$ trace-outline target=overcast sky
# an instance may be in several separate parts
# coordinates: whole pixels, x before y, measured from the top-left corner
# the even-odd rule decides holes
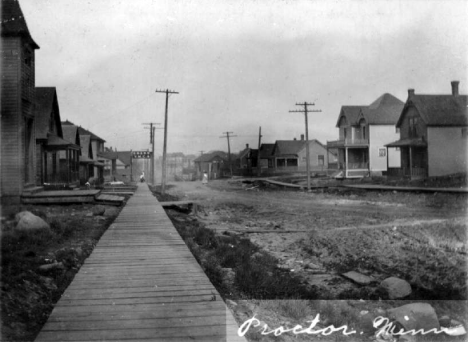
[[[232,151],[237,152],[248,143],[255,148],[258,143],[258,128],[262,127],[262,142],[299,138],[304,132],[304,115],[288,111],[302,108],[296,106],[296,102],[314,102],[319,112],[309,114],[309,137],[323,141],[337,139],[336,121],[342,105],[367,105],[384,93],[390,93],[405,102],[408,88],[414,88],[417,93],[451,93],[450,80],[460,80],[460,93],[467,93],[468,27],[466,20],[468,12],[468,1],[245,1],[79,0],[19,0],[31,34],[40,48],[36,53],[36,86],[57,86],[61,118],[67,119],[92,131],[118,150],[145,149],[149,147],[149,132],[141,123],[153,121],[164,124],[165,95],[154,91],[167,88],[180,92],[169,97],[168,151],[199,154],[201,150],[227,149],[226,139],[221,139],[222,133],[228,131],[238,136],[231,140]],[[162,154],[163,130],[156,132],[156,154]]]

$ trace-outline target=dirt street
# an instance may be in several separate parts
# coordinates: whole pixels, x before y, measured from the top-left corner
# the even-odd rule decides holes
[[[195,200],[202,206],[197,216],[206,226],[220,232],[228,230],[244,234],[254,243],[278,259],[281,267],[298,274],[310,285],[323,289],[324,298],[343,299],[380,298],[375,286],[386,277],[394,276],[407,280],[414,290],[409,299],[466,299],[466,212],[467,204],[465,195],[367,191],[332,188],[309,193],[270,187],[255,188],[238,180],[211,181],[207,186],[199,182],[176,182],[168,192],[184,200]],[[340,274],[354,270],[375,280],[372,286],[360,286]]]

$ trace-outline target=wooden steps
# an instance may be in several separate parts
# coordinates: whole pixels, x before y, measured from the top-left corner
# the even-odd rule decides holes
[[[134,196],[129,200],[115,221],[105,233],[55,307],[35,341],[125,341],[247,341],[237,335],[237,324],[218,293],[205,274],[177,232],[160,204],[149,190],[146,184],[139,184]]]

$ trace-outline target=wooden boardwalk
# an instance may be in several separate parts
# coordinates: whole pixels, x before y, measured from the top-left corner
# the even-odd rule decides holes
[[[145,184],[139,184],[138,189],[103,236],[53,310],[50,317],[35,341],[204,341],[247,341],[237,335],[237,324],[219,295],[177,232],[161,206]]]

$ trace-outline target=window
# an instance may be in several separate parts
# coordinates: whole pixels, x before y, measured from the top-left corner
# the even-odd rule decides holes
[[[343,136],[345,140],[347,137],[347,128],[343,128]]]
[[[324,155],[318,155],[318,165],[324,165]]]
[[[418,118],[416,117],[414,118],[410,118],[409,121],[409,137],[417,137],[418,135],[417,128],[418,122]]]
[[[379,157],[386,157],[386,149],[384,148],[379,148]]]

